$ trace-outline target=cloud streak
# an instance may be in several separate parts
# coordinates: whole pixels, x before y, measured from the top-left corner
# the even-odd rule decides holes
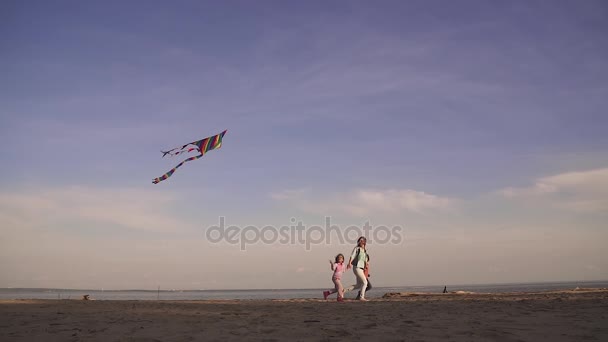
[[[543,201],[547,202],[553,206],[578,212],[600,212],[608,210],[608,167],[585,171],[567,172],[537,179],[532,186],[524,187],[510,187],[499,190],[498,193],[502,196],[509,199]]]
[[[307,189],[298,189],[296,190],[286,190],[270,194],[270,197],[277,201],[285,202],[297,209],[306,212],[317,214],[330,215],[334,213],[345,214],[356,217],[363,217],[369,215],[405,212],[416,213],[420,214],[432,211],[443,211],[454,208],[457,200],[452,198],[444,197],[410,189],[388,189],[384,190],[360,189],[345,193],[329,194],[320,199],[312,195]]]
[[[154,232],[173,232],[188,229],[189,225],[170,214],[167,209],[173,202],[173,197],[162,193],[134,188],[128,189],[111,189],[81,186],[72,186],[16,192],[0,192],[0,223],[4,229],[38,229],[56,224],[75,223],[82,227],[89,225],[101,224],[115,226],[131,230]]]

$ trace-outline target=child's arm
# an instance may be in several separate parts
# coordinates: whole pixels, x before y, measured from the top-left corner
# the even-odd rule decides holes
[[[330,260],[329,259],[330,265],[330,267],[333,272],[334,269],[334,263]]]

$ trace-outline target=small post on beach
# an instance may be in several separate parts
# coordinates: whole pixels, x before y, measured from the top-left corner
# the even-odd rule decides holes
[[[157,295],[157,300],[159,300],[160,292],[160,286],[158,286]]]
[[[443,293],[447,293],[447,286],[444,286],[444,288]]]

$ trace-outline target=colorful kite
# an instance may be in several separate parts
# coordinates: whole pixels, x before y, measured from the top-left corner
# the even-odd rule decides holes
[[[221,133],[210,137],[184,145],[181,148],[179,147],[166,151],[161,151],[163,154],[163,158],[167,155],[174,156],[194,151],[200,152],[200,155],[188,158],[183,161],[177,165],[172,169],[160,177],[154,179],[152,183],[156,184],[168,178],[175,172],[177,168],[181,167],[184,163],[201,158],[206,152],[216,149],[220,148],[222,144],[222,139],[225,134],[228,131],[226,130]]]

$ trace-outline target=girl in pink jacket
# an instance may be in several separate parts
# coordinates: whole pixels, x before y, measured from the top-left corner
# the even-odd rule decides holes
[[[343,273],[346,268],[344,264],[344,258],[343,254],[338,254],[335,258],[335,262],[330,261],[330,265],[333,272],[332,279],[333,284],[334,282],[334,289],[323,292],[324,299],[327,300],[327,297],[332,294],[337,292],[338,296],[337,301],[342,302],[344,295],[344,289],[341,283],[341,278]]]

